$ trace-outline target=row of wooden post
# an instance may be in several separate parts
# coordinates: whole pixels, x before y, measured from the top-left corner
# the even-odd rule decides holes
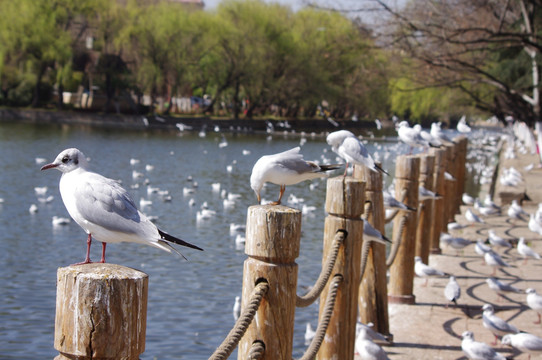
[[[382,175],[356,166],[352,177],[337,177],[328,180],[327,188],[323,256],[324,264],[337,230],[344,230],[348,233],[339,253],[331,276],[339,274],[343,277],[335,302],[335,308],[326,333],[326,337],[317,355],[318,359],[352,359],[354,354],[355,329],[358,317],[364,323],[373,322],[376,331],[389,335],[388,303],[413,303],[414,256],[419,254],[426,263],[430,253],[440,253],[439,236],[458,210],[464,185],[467,138],[460,137],[451,145],[415,156],[405,155],[396,157],[395,188],[396,197],[404,193],[404,202],[418,212],[401,212],[394,221],[394,239],[400,237],[401,245],[390,269],[390,281],[387,283],[386,248],[383,244],[372,243],[363,278],[360,269],[363,228],[362,216],[384,234],[385,222],[382,191]],[[56,359],[105,359],[114,358],[137,359],[145,348],[145,333],[148,278],[145,273],[109,264],[59,268],[57,283],[57,306],[54,347],[61,353]],[[248,257],[244,264],[242,305],[246,304],[255,285],[262,280],[268,281],[270,287],[238,349],[238,359],[247,359],[251,345],[258,340],[266,345],[263,359],[291,359],[292,354],[298,267],[295,261],[299,254],[301,231],[301,211],[282,206],[252,206],[248,210],[245,252]],[[420,185],[439,194],[439,199],[418,201],[418,189]],[[321,314],[329,288],[328,283],[320,298]],[[366,202],[370,204],[370,212],[363,214]],[[451,174],[455,179],[445,180],[445,172]],[[399,225],[404,221],[404,230],[399,234]]]

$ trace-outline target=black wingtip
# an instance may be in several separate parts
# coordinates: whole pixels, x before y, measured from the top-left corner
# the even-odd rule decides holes
[[[389,176],[389,173],[383,169],[380,165],[376,164],[375,163],[375,167],[379,170],[385,174]]]
[[[160,235],[164,240],[183,246],[202,251],[204,251],[203,249],[197,246],[187,242],[181,239],[179,239],[164,232],[158,229],[158,231]]]

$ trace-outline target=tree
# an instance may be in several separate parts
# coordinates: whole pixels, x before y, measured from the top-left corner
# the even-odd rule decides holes
[[[391,32],[387,33],[392,44],[409,58],[415,59],[425,75],[422,79],[411,79],[418,87],[431,86],[458,89],[468,96],[477,108],[495,114],[503,121],[506,115],[512,115],[531,124],[540,120],[539,71],[539,57],[542,46],[539,37],[542,15],[540,11],[541,1],[508,0],[504,2],[495,0],[462,0],[448,1],[418,0],[408,3],[403,10],[394,10],[382,0],[373,1],[392,16]]]

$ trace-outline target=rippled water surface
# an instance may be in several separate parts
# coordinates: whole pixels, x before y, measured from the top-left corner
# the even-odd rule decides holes
[[[57,353],[53,347],[56,268],[84,260],[86,235],[76,223],[54,227],[51,220],[54,215],[68,217],[58,190],[59,172],[52,170],[41,172],[35,158],[42,157],[51,162],[62,149],[76,146],[89,157],[91,169],[108,177],[121,180],[138,204],[141,198],[153,201],[143,212],[158,217],[157,224],[163,230],[205,248],[204,252],[181,249],[189,261],[148,246],[133,244],[110,244],[107,249],[107,261],[142,270],[150,275],[148,309],[146,350],[140,359],[206,359],[222,341],[233,325],[232,307],[236,296],[241,294],[244,251],[235,245],[235,235],[230,234],[230,223],[245,224],[248,206],[256,204],[256,198],[248,183],[252,166],[260,156],[286,150],[300,144],[300,136],[273,136],[222,134],[210,132],[203,138],[197,134],[151,133],[46,125],[0,124],[0,150],[2,165],[0,173],[0,199],[0,277],[0,359],[41,359],[54,357]],[[287,187],[285,198],[292,194],[305,201],[293,207],[315,206],[316,210],[310,215],[303,216],[303,229],[299,267],[298,293],[314,282],[320,271],[325,192],[325,182],[316,179],[314,191],[309,189],[309,182]],[[305,324],[309,321],[316,327],[318,307],[314,304],[306,309],[297,309],[294,339],[294,358],[303,354]],[[337,161],[322,137],[308,138],[302,149],[305,159]],[[392,150],[388,158],[382,157],[383,166],[393,175],[394,157],[406,149],[392,142],[378,143],[368,142],[369,152]],[[212,191],[212,183],[221,183],[221,190],[241,195],[233,208],[224,208],[222,194]],[[205,201],[217,213],[213,218],[199,223],[196,219],[196,213]],[[147,193],[146,178],[151,186],[170,191],[173,200],[165,203],[160,195]],[[48,187],[46,196],[55,197],[50,203],[39,203],[34,187]],[[262,192],[264,199],[275,200],[278,194],[278,186],[268,185]],[[91,257],[97,261],[102,247],[97,242],[92,249]],[[198,185],[193,194],[185,195],[182,189],[192,187],[195,181]],[[37,205],[39,212],[32,214],[28,211],[32,203]],[[130,159],[140,159],[139,164],[131,165]],[[138,178],[133,177],[134,170],[144,175]],[[146,164],[155,166],[150,172],[146,170]],[[228,146],[218,146],[225,139]],[[195,205],[189,206],[190,199],[194,199]]]

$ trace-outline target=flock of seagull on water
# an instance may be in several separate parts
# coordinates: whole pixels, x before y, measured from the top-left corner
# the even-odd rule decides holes
[[[169,252],[174,252],[184,257],[172,244],[203,250],[198,246],[171,235],[157,228],[152,219],[140,211],[130,195],[118,182],[90,170],[85,155],[75,147],[61,152],[53,162],[42,166],[41,170],[54,169],[60,170],[62,174],[59,185],[61,196],[69,215],[87,233],[87,252],[82,264],[91,263],[89,255],[92,238],[102,242],[102,257],[100,262],[105,262],[106,244],[110,242],[134,242],[153,246]],[[317,161],[305,161],[300,146],[277,154],[263,155],[254,165],[250,178],[250,186],[255,193],[258,203],[264,202],[260,193],[265,183],[279,184],[279,197],[268,205],[281,205],[286,186],[313,179],[327,176],[328,172],[344,167],[344,177],[351,169],[350,165],[361,165],[371,170],[388,174],[369,153],[362,140],[348,130],[338,130],[327,135],[326,141],[339,160],[336,164],[321,164]],[[497,336],[503,336],[502,343],[511,345],[525,352],[542,351],[542,339],[532,335],[518,332],[516,328],[497,318],[490,304],[485,304],[484,309],[484,325]],[[400,121],[396,127],[399,140],[410,147],[410,153],[416,148],[438,147],[452,141],[441,128],[441,123],[433,123],[429,132],[416,125],[412,127],[405,121]],[[441,241],[459,251],[474,243],[476,251],[483,255],[485,263],[494,269],[493,276],[497,268],[509,266],[494,249],[499,247],[507,248],[513,246],[490,230],[488,234],[491,247],[480,241],[474,242],[447,234],[442,234]],[[366,359],[387,359],[384,350],[373,341],[386,340],[367,325],[359,323],[356,340],[356,352]],[[463,333],[462,349],[471,359],[497,359],[503,358],[488,345],[474,341],[472,331]],[[474,207],[480,215],[469,209],[464,216],[469,223],[484,223],[483,217],[502,212],[488,197],[483,203],[465,194],[462,202]],[[512,219],[529,219],[529,229],[542,236],[542,204],[536,214],[530,215],[523,211],[518,203],[512,203],[507,212]],[[391,185],[383,194],[387,212],[396,209],[415,211],[396,199]],[[447,275],[423,263],[420,258],[415,258],[415,273],[420,277],[443,276]],[[455,303],[460,296],[461,290],[454,276],[450,276],[450,280],[444,291],[446,298]],[[535,311],[542,312],[542,296],[532,289],[527,289],[527,304]],[[486,280],[489,286],[499,294],[508,291],[517,291],[513,286],[501,283],[496,277],[491,277]],[[390,241],[365,221],[364,235],[370,240],[385,243]],[[522,181],[520,172],[510,167],[506,172],[506,184],[513,186]],[[517,250],[523,257],[541,258],[520,239]],[[48,195],[46,186],[34,189],[40,202],[51,202],[54,196]],[[214,216],[214,211],[204,205],[197,214],[198,220]],[[238,243],[245,242],[241,234],[245,229],[243,225],[230,224],[230,232],[239,234]],[[240,195],[223,191],[224,205],[233,204]],[[463,116],[457,126],[457,131],[466,134],[472,132]],[[148,185],[148,193],[160,193],[165,202],[171,200],[169,193]],[[439,196],[420,186],[420,199]],[[240,298],[237,296],[233,311],[235,319],[240,314]],[[65,224],[69,219],[54,217],[53,225]],[[310,341],[314,333],[307,323],[306,340]],[[196,186],[183,188],[183,195],[190,195]],[[452,222],[447,228],[453,230],[462,226]],[[212,184],[213,191],[220,192],[220,183]],[[145,175],[134,170],[133,175],[134,179]],[[138,206],[143,210],[148,204],[142,200]],[[37,212],[37,206],[33,203],[29,212]],[[46,162],[40,158],[35,161],[41,165]],[[486,179],[492,175],[479,171]],[[147,164],[146,171],[152,171],[153,167]],[[134,165],[139,161],[133,158],[130,165]],[[488,180],[478,179],[481,183]]]

